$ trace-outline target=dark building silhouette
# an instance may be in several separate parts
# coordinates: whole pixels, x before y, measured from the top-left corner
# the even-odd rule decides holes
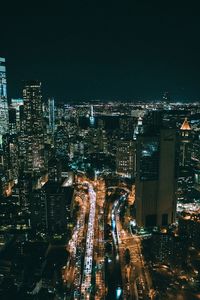
[[[161,129],[159,132],[146,135],[139,136],[137,142],[137,159],[136,182],[136,220],[138,225],[146,227],[159,226],[164,226],[174,222],[176,214],[176,198],[175,194],[176,190],[176,133],[174,129]]]
[[[69,222],[70,215],[71,201],[73,193],[73,189],[70,187],[63,187],[61,183],[58,182],[48,181],[41,189],[35,190],[31,193],[30,201],[31,221],[31,226],[35,229],[39,230],[49,235],[57,234],[66,232],[68,222]]]

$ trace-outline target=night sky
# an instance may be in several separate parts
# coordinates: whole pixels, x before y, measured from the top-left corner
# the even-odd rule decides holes
[[[58,101],[81,100],[98,99],[113,100],[120,99],[124,100],[141,99],[161,99],[164,92],[168,90],[173,100],[188,99],[192,101],[200,99],[200,7],[192,5],[191,1],[184,5],[182,1],[108,1],[95,1],[73,0],[64,5],[62,1],[54,1],[53,5],[43,5],[38,2],[28,1],[16,6],[11,6],[4,9],[1,5],[0,20],[1,24],[0,35],[0,56],[6,57],[7,65],[8,89],[9,97],[21,97],[22,80],[37,79],[42,80],[44,96],[54,96]]]

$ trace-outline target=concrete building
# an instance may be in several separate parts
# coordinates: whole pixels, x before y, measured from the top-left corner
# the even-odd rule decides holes
[[[165,226],[174,222],[176,214],[176,198],[175,194],[176,190],[176,166],[177,162],[176,157],[176,131],[172,129],[163,129],[158,132],[146,135],[139,136],[137,140],[137,151],[136,187],[136,219],[138,226],[146,227],[161,226]]]

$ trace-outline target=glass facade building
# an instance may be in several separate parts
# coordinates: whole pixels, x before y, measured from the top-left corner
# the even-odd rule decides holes
[[[7,93],[7,88],[6,75],[5,58],[0,57],[0,144],[2,144],[2,135],[8,132],[8,110]]]
[[[26,82],[23,91],[24,106],[23,113],[23,119],[21,133],[20,153],[21,153],[24,166],[24,171],[30,173],[34,172],[38,172],[44,168],[44,139],[43,116],[42,106],[41,83],[38,81],[29,81],[31,82]]]

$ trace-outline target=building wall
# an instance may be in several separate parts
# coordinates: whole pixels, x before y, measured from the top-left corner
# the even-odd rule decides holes
[[[176,151],[176,132],[172,130],[161,131],[160,146],[160,154],[159,171],[158,194],[157,208],[158,222],[159,225],[166,225],[175,222],[176,200],[175,198],[176,186],[175,169],[176,165],[176,161],[175,157]],[[165,223],[165,218],[167,218],[167,224],[163,224]],[[167,215],[166,217],[163,215]]]
[[[176,132],[170,128],[169,130],[161,130],[159,134],[150,136],[139,136],[137,143],[137,163],[136,186],[136,220],[138,225],[146,227],[153,226],[160,226],[169,224],[174,222],[176,209],[176,199],[175,195],[176,187],[176,174],[175,170],[176,164]]]

